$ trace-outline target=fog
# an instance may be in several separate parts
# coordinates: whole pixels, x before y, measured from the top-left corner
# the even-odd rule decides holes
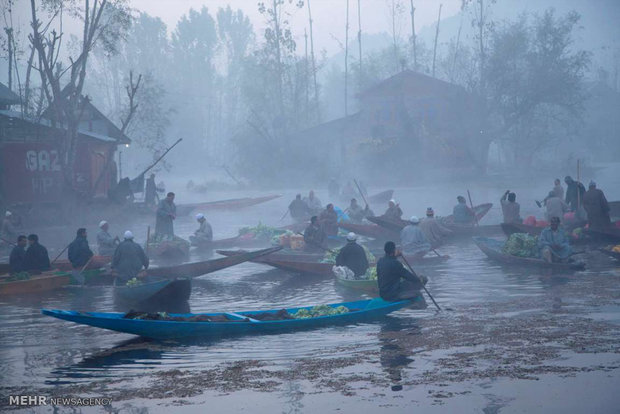
[[[135,111],[124,129],[132,144],[120,146],[114,156],[121,177],[135,177],[179,137],[184,139],[153,170],[161,181],[184,187],[190,180],[204,190],[324,187],[332,176],[342,184],[356,177],[374,186],[408,186],[420,181],[470,180],[495,174],[548,179],[575,173],[578,159],[582,173],[591,173],[617,160],[620,153],[619,125],[620,5],[615,1],[515,1],[444,1],[441,6],[436,1],[370,0],[248,2],[244,1],[110,1],[88,53],[81,94],[120,128],[129,113],[128,82],[141,78],[133,100]],[[0,81],[22,97],[21,111],[38,118],[49,104],[42,90],[36,52],[32,71],[27,68],[31,47],[31,2],[4,0]],[[38,19],[47,30],[43,35],[62,34],[55,56],[60,86],[71,84],[69,65],[83,46],[83,5],[67,2],[61,10],[56,2],[37,2]]]

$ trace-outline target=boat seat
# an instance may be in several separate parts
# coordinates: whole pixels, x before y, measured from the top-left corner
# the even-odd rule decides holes
[[[229,313],[225,313],[225,315],[232,317],[236,319],[247,319],[251,322],[260,322],[260,321],[247,316],[241,315],[236,313],[228,312]]]

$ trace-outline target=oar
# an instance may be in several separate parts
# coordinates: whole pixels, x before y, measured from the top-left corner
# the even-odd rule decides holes
[[[430,249],[439,257],[443,257],[433,248]]]
[[[77,275],[74,275],[77,281],[78,277],[81,277],[82,273],[91,262],[95,256],[94,255],[89,258],[89,259],[79,272]],[[83,279],[81,284],[82,288],[85,284],[85,279]]]
[[[358,183],[356,179],[354,179],[354,181],[357,187],[358,191],[362,198],[366,206],[367,207],[368,207],[368,203]]]
[[[289,214],[289,210],[287,209],[285,213],[278,222],[280,222]]]
[[[477,226],[478,225],[479,225],[476,213],[474,209],[474,208],[471,197],[469,189],[468,188],[467,192],[471,208],[474,215],[475,221]]]
[[[62,254],[66,251],[69,246],[68,244],[56,257],[50,264],[50,266],[56,262]]]
[[[417,276],[423,288],[426,293],[432,301],[439,311],[441,311],[441,309],[433,297],[427,289],[422,281],[413,270],[407,260],[404,256],[405,255],[401,255],[402,258],[405,263],[411,272],[412,273]]]
[[[146,248],[145,254],[148,258],[149,249],[150,231],[150,226],[148,226],[147,231],[147,235]]]

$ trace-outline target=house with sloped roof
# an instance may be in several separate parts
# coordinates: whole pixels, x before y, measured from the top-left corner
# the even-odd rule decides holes
[[[18,96],[16,101],[12,92],[0,83],[0,121],[0,202],[6,206],[17,204],[50,203],[59,202],[64,194],[62,190],[65,178],[62,159],[66,127],[50,119],[49,109],[39,117],[30,117],[15,107],[20,101]],[[129,145],[131,141],[117,126],[100,112],[91,102],[85,98],[84,107],[78,131],[78,140],[72,180],[73,190],[78,193],[91,194],[100,197],[106,196],[109,189],[117,184],[117,167],[113,159],[118,145]],[[4,87],[8,92],[2,93]]]

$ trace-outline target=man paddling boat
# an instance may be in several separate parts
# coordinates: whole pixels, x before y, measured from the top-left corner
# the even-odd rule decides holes
[[[377,274],[380,297],[387,301],[394,301],[413,298],[419,295],[423,286],[420,278],[417,274],[409,272],[396,258],[401,255],[396,249],[394,241],[387,241],[384,246],[385,256],[380,259],[377,264]]]
[[[429,243],[433,246],[439,246],[442,242],[444,237],[450,235],[452,231],[441,225],[438,220],[434,216],[434,211],[432,207],[428,207],[426,213],[426,218],[422,220],[419,226]]]
[[[459,195],[457,198],[458,203],[453,209],[453,216],[455,224],[468,225],[475,223],[475,212],[469,207],[467,205],[465,197]]]
[[[393,199],[391,199],[388,204],[388,208],[383,215],[383,218],[390,221],[396,222],[400,221],[403,213],[398,203]]]
[[[430,244],[427,240],[423,232],[419,226],[420,221],[417,216],[412,216],[409,220],[409,224],[402,229],[400,233],[401,244],[404,253],[409,256],[422,256],[428,252],[431,248]]]

